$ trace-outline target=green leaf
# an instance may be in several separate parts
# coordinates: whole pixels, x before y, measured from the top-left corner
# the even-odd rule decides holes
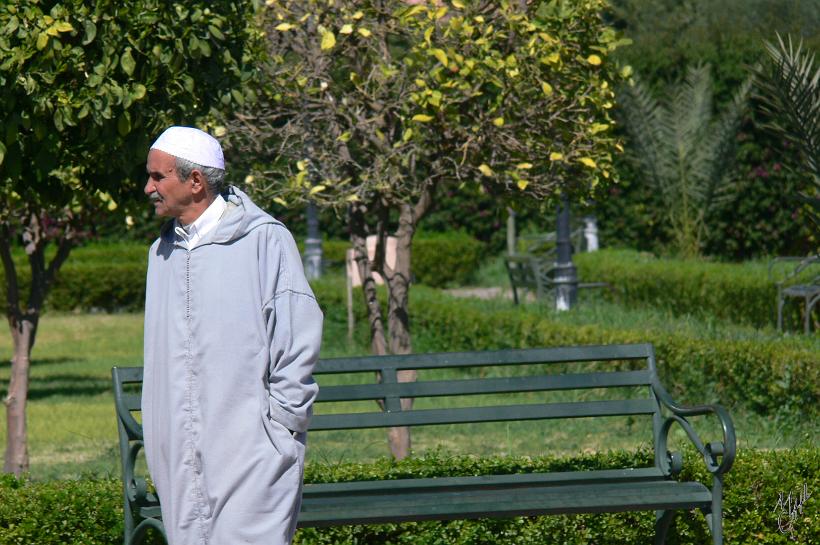
[[[44,49],[47,45],[49,40],[49,36],[44,32],[42,32],[37,36],[36,47],[39,51],[40,50]]]
[[[235,89],[231,91],[231,94],[233,98],[240,106],[244,104],[245,100],[244,101],[244,97],[239,89]]]
[[[134,100],[140,100],[145,96],[147,91],[146,87],[143,84],[139,83],[133,87],[131,95]]]
[[[219,29],[219,28],[214,25],[209,25],[208,28],[212,36],[218,40],[224,40],[225,36],[224,35]]]
[[[89,19],[86,19],[83,24],[84,24],[84,33],[85,35],[82,41],[82,45],[88,45],[96,38],[97,28],[94,22]]]
[[[0,165],[2,165],[5,155],[7,149],[4,143],[0,141]]]
[[[131,54],[131,48],[127,47],[121,57],[120,64],[124,72],[129,76],[133,74],[136,64],[135,60]]]
[[[126,136],[131,130],[131,124],[130,115],[128,112],[124,112],[118,119],[117,124],[117,130],[121,136]]]

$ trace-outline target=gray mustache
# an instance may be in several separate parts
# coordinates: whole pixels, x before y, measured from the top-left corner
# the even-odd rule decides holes
[[[162,199],[162,197],[155,191],[151,193],[150,193],[148,197],[151,202],[155,202],[163,200]]]

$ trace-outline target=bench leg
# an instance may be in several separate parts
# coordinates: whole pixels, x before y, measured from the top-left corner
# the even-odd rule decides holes
[[[667,534],[675,514],[675,510],[661,510],[656,511],[655,534],[655,539],[654,541],[655,545],[662,545],[665,543]]]
[[[722,524],[722,490],[723,484],[721,478],[716,476],[713,478],[712,499],[712,504],[710,508],[703,510],[707,523],[712,534],[713,545],[723,545]]]

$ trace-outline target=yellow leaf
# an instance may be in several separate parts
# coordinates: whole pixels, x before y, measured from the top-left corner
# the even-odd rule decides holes
[[[578,161],[588,167],[593,169],[597,167],[597,165],[593,159],[589,157],[582,157],[578,159]]]
[[[49,37],[45,32],[41,32],[38,36],[36,44],[36,49],[40,50],[44,49],[46,47],[48,43]]]
[[[559,161],[563,159],[563,154],[559,152],[551,152],[549,156],[550,161]]]
[[[371,36],[372,32],[365,28],[359,28],[358,27],[357,32],[364,37],[368,37]]]
[[[276,203],[281,205],[282,206],[287,206],[287,202],[283,199],[279,197],[276,197],[272,200]]]
[[[362,11],[356,11],[351,17],[352,19],[357,20],[361,19],[364,15]]]
[[[337,136],[337,140],[343,142],[347,142],[351,139],[352,135],[349,131],[347,131],[343,133],[338,137]]]
[[[624,150],[623,146],[619,143],[617,143],[616,142],[615,147],[618,151],[623,152]]]
[[[112,199],[108,202],[107,208],[109,211],[113,211],[117,209],[118,206],[116,202]]]
[[[434,48],[429,51],[429,53],[436,57],[439,62],[446,67],[448,64],[448,59],[444,51],[440,49]]]
[[[433,117],[429,115],[423,114],[418,114],[412,117],[413,122],[414,121],[423,122],[428,122],[434,119],[433,118]]]
[[[423,80],[418,78],[416,79],[415,80],[415,84],[420,87],[424,87],[426,86],[426,82]]]
[[[609,128],[609,124],[595,123],[590,128],[590,133],[593,134],[593,135],[606,130]]]
[[[345,200],[349,202],[356,202],[360,200],[358,196],[354,194],[349,196],[345,199]]]
[[[547,56],[546,56],[545,60],[549,63],[558,63],[560,60],[560,54],[556,52],[554,52]]]
[[[344,24],[339,31],[340,34],[351,34],[353,31],[353,26],[350,24]]]
[[[587,62],[593,66],[597,66],[601,64],[602,62],[601,58],[597,55],[593,54],[587,57]]]
[[[335,46],[336,42],[335,36],[332,31],[325,31],[322,35],[321,46],[320,46],[322,50],[330,50]]]
[[[304,160],[299,160],[301,161],[297,161],[296,165],[298,170],[300,171],[304,171],[306,168],[306,161]]]
[[[404,131],[402,139],[405,142],[409,141],[412,137],[413,133],[413,128],[409,128]]]
[[[54,25],[50,27],[45,31],[47,35],[52,36],[58,36],[59,34],[58,29],[57,31],[56,25]]]
[[[315,186],[310,189],[309,194],[309,195],[313,195],[322,191],[326,189],[326,186],[320,184]]]
[[[214,136],[219,137],[225,136],[224,135],[228,132],[227,131],[226,127],[222,126],[218,126],[214,127]]]
[[[415,15],[424,11],[428,11],[426,6],[421,4],[417,4],[412,8],[406,12],[405,12],[404,16],[407,17],[411,17]]]
[[[516,165],[516,168],[519,169],[528,169],[532,168],[533,165],[530,163],[524,162],[526,163],[520,163]]]
[[[621,77],[626,78],[627,78],[632,75],[633,71],[632,67],[630,65],[626,65],[621,69],[620,73]]]
[[[504,125],[504,118],[502,117],[498,117],[494,119],[493,120],[493,124],[498,127],[500,127]]]
[[[542,91],[546,96],[550,96],[553,92],[553,88],[550,84],[545,82],[541,82],[541,87]]]
[[[51,25],[54,21],[54,20],[51,16],[47,15],[45,15],[43,19],[43,20],[47,25]]]
[[[435,14],[435,19],[439,19],[445,16],[448,10],[447,6],[443,6],[437,10]]]
[[[65,22],[60,22],[55,24],[54,27],[59,32],[70,32],[74,30],[74,27],[68,22],[63,21]]]
[[[529,182],[527,181],[522,179],[517,182],[517,185],[520,190],[524,191],[529,184]]]
[[[488,177],[493,176],[493,172],[491,168],[486,164],[481,164],[478,168],[479,171],[484,175]]]
[[[430,45],[431,41],[431,37],[434,29],[433,27],[429,27],[425,30],[424,35],[425,42],[429,45]]]
[[[245,184],[250,185],[254,183],[255,178],[254,176],[249,174],[249,176],[248,174],[244,180],[244,182]]]
[[[453,0],[452,3],[452,4],[455,8],[462,9],[465,7],[463,3],[459,0]]]
[[[610,175],[609,171],[605,170],[603,170],[602,173],[604,177],[604,178],[608,179],[610,176]]]
[[[281,31],[287,31],[292,29],[295,28],[295,25],[288,23],[281,23],[275,27],[276,30]]]

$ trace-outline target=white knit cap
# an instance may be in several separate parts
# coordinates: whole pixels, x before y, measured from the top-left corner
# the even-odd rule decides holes
[[[150,149],[156,149],[205,167],[211,167],[225,170],[222,148],[217,140],[202,130],[192,127],[172,126],[163,132],[152,145]]]

